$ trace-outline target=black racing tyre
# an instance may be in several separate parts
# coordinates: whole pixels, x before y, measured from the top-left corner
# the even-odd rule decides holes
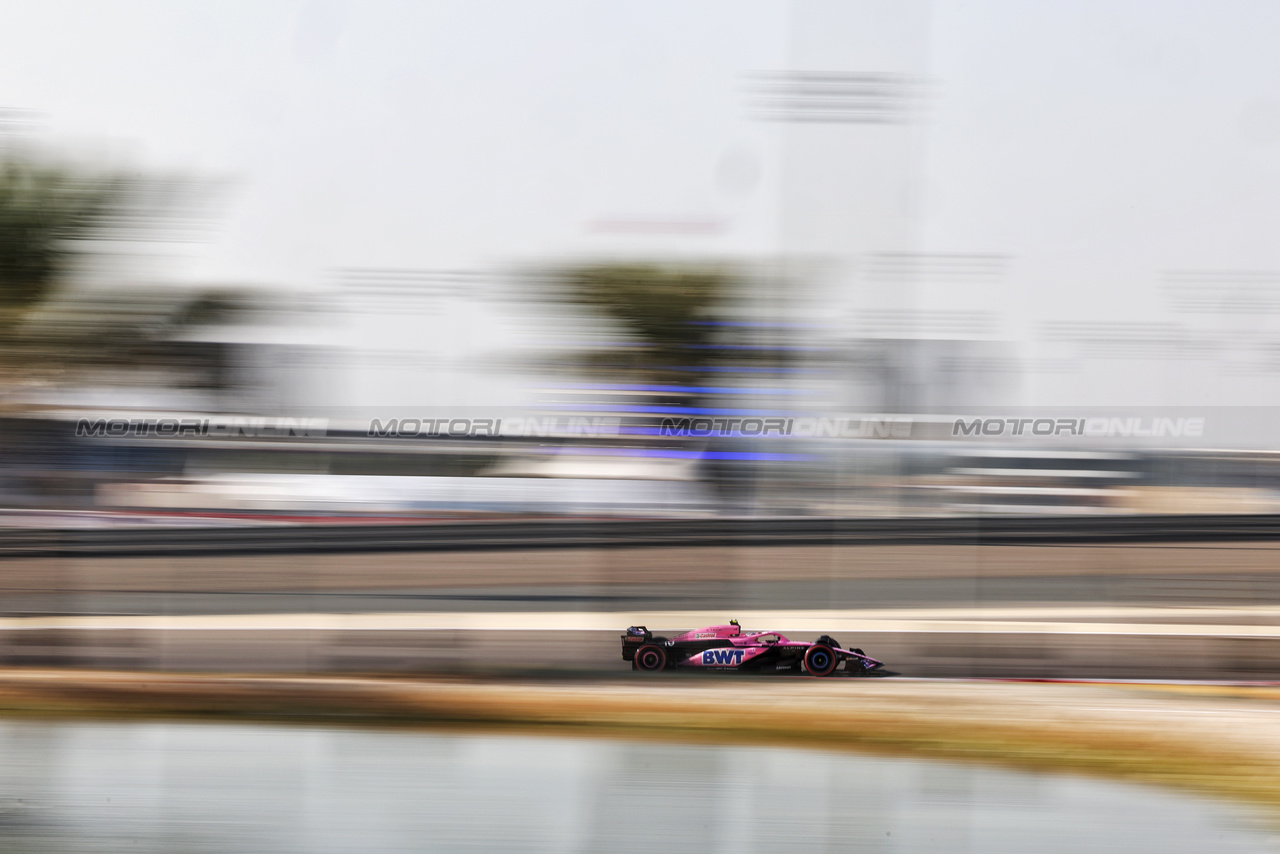
[[[642,646],[636,651],[633,660],[633,668],[645,672],[655,672],[663,670],[667,663],[667,655],[665,649],[661,646],[650,643]]]
[[[805,668],[809,674],[819,677],[825,677],[834,673],[840,661],[831,648],[823,644],[815,644],[806,651],[804,658]]]

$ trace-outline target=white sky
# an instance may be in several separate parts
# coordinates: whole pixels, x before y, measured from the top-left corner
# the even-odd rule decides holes
[[[187,278],[313,284],[334,267],[455,267],[607,251],[766,255],[779,250],[778,186],[785,179],[782,129],[747,117],[744,73],[795,67],[793,4],[752,0],[651,0],[645,3],[543,2],[55,2],[0,2],[0,107],[35,110],[51,137],[112,145],[141,166],[232,176],[238,181],[220,230],[182,272]],[[1010,255],[1009,281],[995,294],[919,292],[916,307],[990,306],[1007,314],[1011,335],[1029,342],[1046,319],[1165,320],[1158,274],[1171,269],[1280,270],[1280,5],[1266,2],[913,2],[926,26],[905,63],[931,81],[932,94],[910,176],[915,230],[900,250]],[[601,236],[590,224],[618,217],[722,222],[724,233],[705,237]],[[1215,371],[1188,382],[1185,366],[1148,365],[1155,402],[1217,402]],[[878,70],[866,32],[851,33],[844,71]],[[1054,395],[1088,397],[1104,365],[1055,387]],[[847,0],[871,23],[888,6],[869,0]],[[1190,320],[1231,333],[1220,319]]]

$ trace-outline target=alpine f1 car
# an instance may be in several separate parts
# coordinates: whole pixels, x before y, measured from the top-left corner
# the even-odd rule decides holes
[[[861,675],[883,668],[885,664],[864,654],[862,649],[844,649],[833,637],[823,635],[814,642],[793,641],[778,632],[743,632],[735,619],[729,623],[688,631],[671,638],[654,636],[645,626],[631,626],[622,637],[622,658],[632,663],[633,669],[648,672],[688,668],[707,670],[734,670],[760,672],[805,673],[814,676],[832,676],[844,663],[844,672],[851,675]]]

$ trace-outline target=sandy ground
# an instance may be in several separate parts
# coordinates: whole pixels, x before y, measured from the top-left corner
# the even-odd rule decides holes
[[[27,715],[187,715],[368,725],[547,728],[656,739],[790,744],[979,761],[1050,770],[1079,772],[1179,787],[1263,803],[1280,810],[1280,685],[1041,683],[957,680],[643,677],[606,682],[490,682],[474,680],[224,676],[54,670],[0,670],[0,712]]]

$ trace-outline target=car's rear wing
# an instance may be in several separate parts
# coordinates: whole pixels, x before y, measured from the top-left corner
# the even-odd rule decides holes
[[[634,659],[635,652],[644,644],[653,641],[653,634],[644,626],[632,626],[621,636],[622,644],[622,659],[629,662]]]

